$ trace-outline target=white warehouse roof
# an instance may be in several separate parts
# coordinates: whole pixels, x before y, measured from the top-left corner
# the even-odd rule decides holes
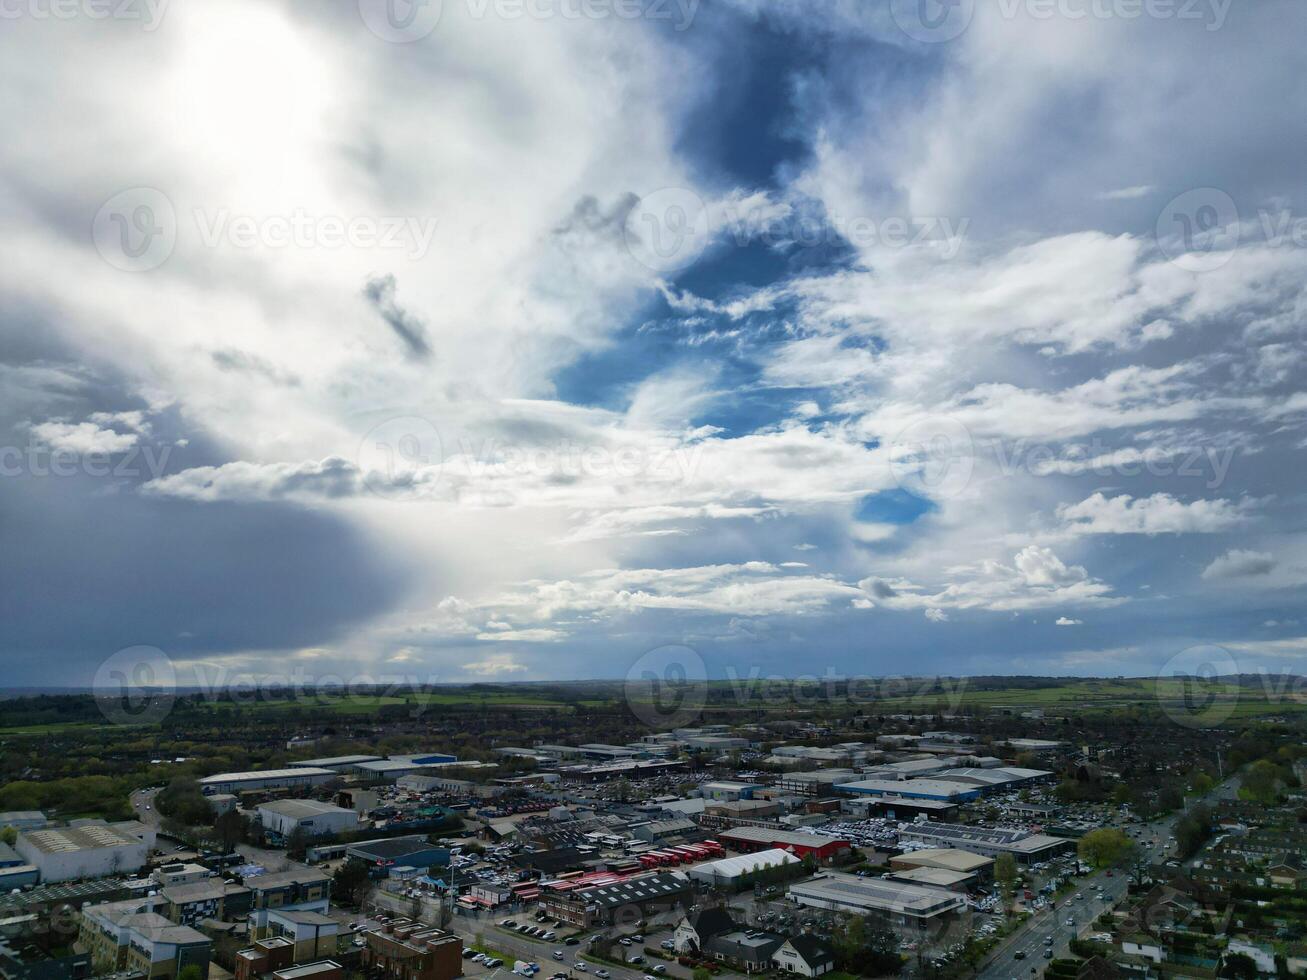
[[[695,866],[687,872],[691,877],[709,880],[731,879],[752,873],[764,868],[800,863],[798,858],[787,851],[778,848],[725,858]]]

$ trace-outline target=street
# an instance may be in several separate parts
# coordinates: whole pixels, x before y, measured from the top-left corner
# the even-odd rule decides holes
[[[1103,872],[1096,872],[1079,880],[1071,898],[1058,900],[1056,907],[1037,914],[991,952],[989,961],[977,975],[985,980],[1018,980],[1024,976],[1041,973],[1045,950],[1052,949],[1054,958],[1068,956],[1070,940],[1096,930],[1093,925],[1098,916],[1118,903],[1126,895],[1129,878],[1117,869],[1110,878]],[[1148,856],[1165,859],[1173,855],[1166,840],[1174,833],[1175,825],[1183,814],[1183,810],[1149,825],[1137,841],[1153,844]],[[1205,797],[1191,805],[1233,798],[1238,784],[1233,777],[1214,789]],[[1103,885],[1102,899],[1098,898],[1097,885]],[[1073,925],[1066,925],[1068,918],[1075,920]]]

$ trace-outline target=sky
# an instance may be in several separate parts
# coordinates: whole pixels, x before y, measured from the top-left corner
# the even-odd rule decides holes
[[[439,682],[622,678],[657,664],[708,677],[963,674],[1155,674],[1195,658],[1235,671],[1303,671],[1307,561],[1302,476],[1307,455],[1307,202],[1304,197],[1307,8],[1295,0],[953,0],[339,0],[65,0],[16,0],[0,36],[0,499],[2,656],[9,685],[84,685],[147,647],[179,676],[404,677]]]

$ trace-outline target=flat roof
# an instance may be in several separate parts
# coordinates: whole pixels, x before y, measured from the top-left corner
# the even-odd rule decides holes
[[[891,794],[902,797],[916,793],[948,798],[974,794],[979,790],[977,786],[936,779],[886,780],[874,778],[836,784],[834,789],[857,793],[872,793]]]
[[[760,827],[742,826],[719,832],[717,836],[721,838],[744,840],[759,843],[773,843],[814,848],[818,848],[833,844],[843,844],[848,847],[849,842],[840,838],[814,834],[806,834]]]
[[[338,774],[328,769],[304,766],[297,768],[274,769],[257,771],[221,773],[201,778],[199,781],[202,785],[244,781],[260,781],[274,779],[298,778],[306,776],[319,775],[334,777]]]
[[[379,760],[383,757],[372,755],[345,755],[339,756],[299,761],[290,763],[293,768],[319,768],[338,765],[346,765]]]
[[[912,864],[936,867],[954,871],[973,872],[992,865],[995,859],[956,848],[925,848],[907,852],[890,858],[891,866],[898,864]]]
[[[68,853],[83,850],[142,845],[141,840],[113,827],[102,824],[92,824],[80,827],[51,828],[21,832],[19,839],[25,841],[44,854]]]
[[[931,916],[963,907],[966,901],[958,894],[944,889],[874,878],[863,878],[841,873],[829,873],[792,885],[789,890],[791,894],[826,901],[883,910],[920,917]]]
[[[284,980],[295,980],[299,978],[342,970],[341,965],[331,960],[324,960],[311,963],[293,966],[273,971],[273,975]]]
[[[892,872],[891,877],[897,880],[906,881],[917,884],[948,888],[968,882],[974,877],[974,873],[933,867],[918,867]]]
[[[257,809],[270,811],[274,813],[294,819],[299,819],[328,814],[348,814],[352,817],[356,817],[355,811],[314,800],[278,800],[258,804]]]

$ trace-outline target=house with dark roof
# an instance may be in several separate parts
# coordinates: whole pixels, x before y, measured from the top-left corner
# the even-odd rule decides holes
[[[732,968],[748,973],[760,972],[769,969],[772,964],[772,956],[785,941],[785,937],[762,930],[740,928],[733,931],[716,935],[708,939],[703,949],[705,954]]]
[[[714,936],[736,930],[739,926],[724,907],[712,906],[689,914],[680,920],[673,934],[673,942],[678,953],[698,952],[704,949],[708,940]]]
[[[799,935],[788,939],[772,954],[772,965],[779,970],[807,977],[818,977],[835,969],[834,953],[828,945],[815,937],[807,935]]]

